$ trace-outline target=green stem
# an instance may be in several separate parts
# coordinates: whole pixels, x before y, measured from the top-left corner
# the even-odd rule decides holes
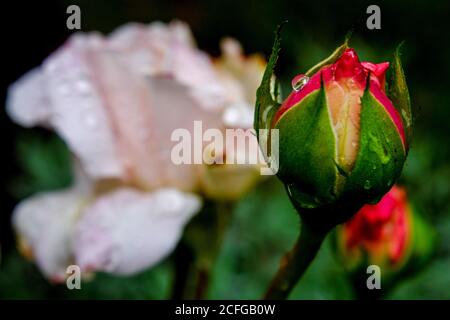
[[[294,287],[303,275],[317,254],[325,237],[328,232],[314,230],[307,224],[303,222],[301,226],[301,231],[298,239],[293,249],[282,258],[278,272],[272,280],[268,289],[264,297],[265,300],[286,299]]]
[[[171,294],[171,299],[176,300],[182,299],[185,295],[188,282],[189,272],[193,269],[194,259],[194,254],[192,250],[184,240],[181,240],[176,249],[174,254],[175,270],[175,274],[174,281]]]
[[[214,266],[214,263],[218,256],[222,247],[225,234],[229,226],[234,206],[234,203],[230,202],[215,202],[213,206],[215,212],[212,212],[213,216],[213,226],[205,226],[204,232],[207,232],[210,236],[210,247],[206,250],[197,252],[196,285],[194,299],[204,299],[208,291],[212,270]]]
[[[172,299],[202,299],[206,296],[211,279],[211,275],[215,261],[219,253],[223,243],[224,237],[230,223],[234,206],[234,202],[222,201],[224,202],[206,201],[202,210],[189,224],[186,228],[182,239],[175,253],[175,277],[172,290]]]

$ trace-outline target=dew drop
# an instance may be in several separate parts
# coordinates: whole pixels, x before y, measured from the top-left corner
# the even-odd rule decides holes
[[[295,76],[292,81],[291,84],[292,84],[292,88],[296,91],[300,91],[309,81],[309,77],[303,74],[298,74],[300,75]]]
[[[97,124],[97,119],[94,115],[90,114],[87,114],[84,119],[84,121],[87,127],[92,128],[94,128]]]
[[[388,154],[383,153],[380,158],[382,164],[384,165],[388,164],[391,158]]]
[[[80,93],[85,94],[90,93],[91,91],[91,86],[89,82],[85,80],[80,80],[76,82],[76,88]]]
[[[368,180],[366,180],[364,184],[364,189],[368,190],[369,189],[371,188],[371,182]]]
[[[358,143],[356,142],[358,141],[352,141],[351,143],[352,147],[356,148]]]

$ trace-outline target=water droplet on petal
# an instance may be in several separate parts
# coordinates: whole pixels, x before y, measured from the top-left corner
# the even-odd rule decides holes
[[[80,80],[76,82],[76,88],[80,93],[85,94],[90,93],[92,88],[89,82],[85,80]]]
[[[84,121],[87,127],[92,128],[94,128],[97,124],[97,119],[94,115],[90,114],[88,114],[87,116],[86,114]]]
[[[295,76],[292,81],[291,84],[292,84],[292,88],[296,91],[300,91],[309,81],[309,77],[303,74],[298,74],[300,75]]]

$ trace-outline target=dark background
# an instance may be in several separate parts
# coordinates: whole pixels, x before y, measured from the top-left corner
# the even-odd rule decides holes
[[[233,36],[241,42],[248,53],[260,52],[268,57],[273,39],[273,31],[278,23],[288,20],[283,32],[282,52],[276,72],[286,85],[294,75],[303,72],[326,56],[341,42],[348,31],[353,28],[355,32],[351,42],[363,60],[378,62],[387,60],[398,43],[405,40],[403,60],[415,115],[414,142],[401,180],[406,186],[416,206],[436,228],[439,235],[439,245],[436,256],[426,269],[401,283],[387,298],[450,298],[450,214],[449,205],[450,185],[449,142],[450,96],[449,91],[450,59],[450,1],[443,1],[277,1],[122,1],[116,0],[86,1],[51,1],[7,2],[1,4],[2,42],[1,101],[5,101],[7,86],[27,71],[38,65],[72,33],[66,26],[66,7],[71,4],[80,5],[82,31],[96,30],[106,33],[129,21],[148,22],[159,20],[166,22],[176,18],[189,23],[200,48],[215,56],[219,54],[219,40],[225,36]],[[117,278],[102,274],[78,292],[70,292],[63,288],[49,285],[40,275],[35,266],[21,258],[16,251],[10,223],[11,210],[19,200],[38,191],[59,188],[70,183],[67,151],[63,143],[51,133],[41,129],[27,130],[11,124],[2,107],[0,115],[1,145],[0,241],[2,253],[0,272],[0,298],[72,298],[163,298],[167,293],[171,271],[170,260],[153,269],[131,278]],[[260,186],[241,201],[215,272],[210,298],[258,298],[276,267],[280,256],[293,242],[297,231],[295,215],[278,181],[270,180]],[[352,298],[351,289],[333,255],[329,246],[325,244],[314,264],[293,294],[292,298]],[[372,3],[381,7],[381,30],[368,30],[365,26],[367,16],[366,9]]]

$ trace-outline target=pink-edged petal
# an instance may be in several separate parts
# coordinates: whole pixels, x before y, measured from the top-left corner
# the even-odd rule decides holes
[[[192,35],[187,25],[177,20],[166,25],[157,21],[147,26],[139,24],[128,24],[116,30],[108,39],[108,47],[117,54],[119,59],[133,71],[144,76],[162,76],[169,77],[186,86],[192,96],[204,110],[220,110],[226,102],[226,93],[216,75],[212,62],[207,54],[195,47]]]
[[[23,75],[19,80],[11,85],[8,89],[8,94],[6,104],[6,110],[8,114],[14,121],[23,126],[28,127],[39,125],[45,125],[48,121],[51,111],[51,107],[45,84],[45,79],[41,68],[36,68]]]
[[[159,166],[152,169],[158,172],[161,182],[158,186],[173,186],[187,191],[195,189],[198,183],[198,174],[194,165],[176,165],[172,162],[171,155],[172,148],[180,141],[171,141],[173,131],[182,128],[188,130],[191,134],[191,146],[194,145],[194,139],[201,139],[201,133],[194,133],[194,121],[200,121],[202,132],[210,128],[223,128],[222,117],[221,112],[205,112],[190,95],[188,88],[172,79],[157,77],[150,77],[148,81],[152,104],[150,106],[156,117],[150,120],[155,124],[150,127],[153,140],[157,143],[156,149],[151,155],[159,160]],[[141,166],[147,165],[142,162]],[[201,140],[198,144],[202,144]]]
[[[244,101],[249,103],[253,107],[256,101],[256,91],[260,85],[266,64],[265,60],[261,55],[255,54],[245,56],[241,45],[236,39],[230,38],[224,38],[221,42],[221,50],[222,54],[220,58],[216,60],[215,66],[221,80],[226,89],[227,95],[232,102],[240,102]]]
[[[64,139],[71,150],[79,159],[85,171],[94,179],[114,179],[147,189],[170,186],[193,191],[198,185],[198,174],[194,165],[175,166],[170,159],[170,152],[174,144],[171,140],[172,130],[184,128],[193,133],[193,120],[202,121],[203,128],[223,128],[222,117],[225,96],[222,84],[218,81],[213,65],[206,55],[194,47],[190,32],[186,25],[177,22],[169,24],[155,23],[148,26],[135,24],[125,26],[106,38],[96,33],[74,35],[59,49],[46,60],[33,80],[33,87],[43,88],[32,92],[11,89],[11,106],[18,105],[17,100],[30,101],[31,110],[35,111],[33,102],[43,100],[35,98],[36,93],[45,93],[46,113],[30,120],[19,120],[23,123],[42,124],[46,122]],[[28,118],[28,104],[20,102],[21,107],[10,108],[21,118]],[[24,87],[18,82],[18,88]]]
[[[235,201],[241,198],[251,190],[263,177],[260,170],[267,165],[260,150],[256,136],[252,132],[253,129],[228,129],[225,138],[225,145],[223,146],[212,143],[207,146],[205,150],[206,159],[208,164],[202,167],[201,184],[203,193],[209,198],[221,201],[225,200],[230,201]]]
[[[22,249],[31,254],[39,268],[46,277],[52,281],[58,283],[63,282],[66,276],[66,268],[73,263],[72,258],[72,247],[71,238],[73,229],[81,207],[86,196],[79,190],[73,188],[64,191],[41,193],[31,197],[19,203],[13,213],[13,225],[19,237]]]
[[[119,177],[123,174],[122,166],[115,143],[114,130],[111,126],[109,118],[104,106],[104,90],[99,84],[99,75],[93,65],[93,59],[98,53],[103,51],[103,40],[98,34],[74,36],[62,47],[45,61],[43,68],[48,92],[52,105],[51,124],[67,143],[72,151],[79,157],[84,168],[88,174],[95,178],[112,177]]]
[[[83,271],[101,271],[123,275],[127,275],[142,271],[154,265],[163,259],[173,250],[181,235],[184,226],[189,220],[200,208],[201,202],[197,196],[174,189],[162,189],[152,193],[145,193],[127,187],[102,196],[85,209],[83,215],[77,225],[73,243],[76,261]]]
[[[384,91],[385,83],[385,79],[386,73],[389,67],[389,62],[386,62],[375,64],[368,62],[363,62],[361,63],[365,69],[370,70],[372,74],[371,75],[372,80],[376,81],[379,85],[382,91]]]

